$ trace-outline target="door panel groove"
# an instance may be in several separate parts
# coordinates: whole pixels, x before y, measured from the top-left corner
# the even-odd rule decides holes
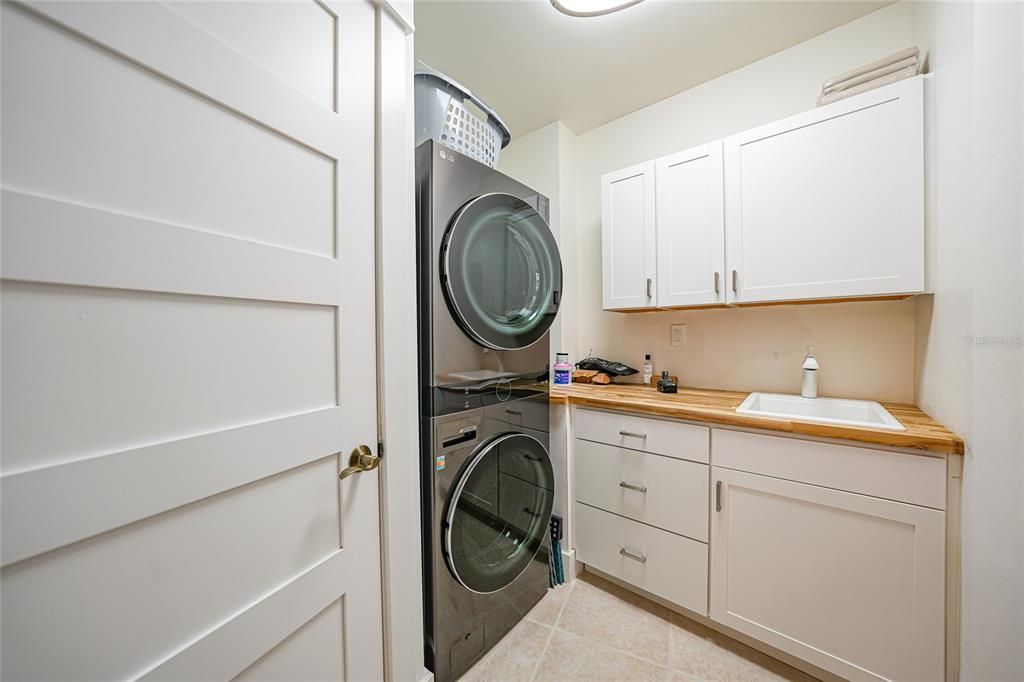
[[[5,279],[97,287],[336,306],[340,302],[341,268],[338,259],[204,230],[172,224],[38,196],[11,189],[3,189],[3,270]],[[222,268],[225,260],[235,265],[229,273]],[[106,245],[119,244],[115,252]]]
[[[7,475],[0,479],[3,517],[3,561],[5,566],[62,546],[285,471],[337,452],[342,430],[342,408],[336,407],[244,426]],[[189,471],[210,471],[206,476],[189,476]],[[47,512],[58,507],[67,511],[59,516]]]
[[[339,115],[322,105],[163,5],[153,2],[125,3],[116,13],[90,11],[89,4],[70,2],[40,2],[36,0],[20,0],[17,5],[37,16],[112,54],[286,138],[330,158],[339,159],[342,153],[342,139]],[[210,63],[218,64],[216,69],[207,68]]]
[[[343,596],[337,591],[349,567],[349,552],[341,549],[256,601],[152,667],[138,674],[134,679],[174,682],[201,679],[230,679],[242,671],[282,640],[311,619],[328,604]],[[270,628],[263,627],[269,623],[274,625]]]

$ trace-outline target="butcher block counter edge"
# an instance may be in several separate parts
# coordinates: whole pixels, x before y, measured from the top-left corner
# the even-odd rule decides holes
[[[846,440],[855,442],[949,454],[964,454],[964,444],[962,439],[914,405],[895,403],[881,403],[907,430],[902,432],[767,418],[738,414],[736,409],[750,393],[746,392],[681,387],[676,394],[659,393],[655,388],[636,384],[588,385],[551,385],[550,402],[616,410],[646,415],[675,418],[718,424],[797,434],[806,436]]]

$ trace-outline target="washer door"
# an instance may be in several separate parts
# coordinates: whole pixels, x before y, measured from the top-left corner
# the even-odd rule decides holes
[[[445,293],[451,310],[463,331],[479,344],[497,350],[514,350],[524,348],[541,339],[554,321],[561,296],[562,272],[557,246],[545,220],[523,200],[509,194],[489,194],[471,200],[455,214],[446,233],[441,268]]]
[[[474,592],[486,594],[498,591],[515,581],[528,566],[541,547],[548,532],[554,492],[554,477],[548,453],[537,439],[522,433],[507,433],[485,442],[470,459],[455,484],[448,502],[443,538],[445,557],[452,574],[462,585]]]

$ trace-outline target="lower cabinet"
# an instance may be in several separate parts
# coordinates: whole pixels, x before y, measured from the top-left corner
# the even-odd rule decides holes
[[[946,595],[947,457],[882,449],[861,444],[829,442],[582,410],[576,412],[575,461],[574,548],[581,563],[848,680],[940,681],[945,679]],[[638,440],[638,448],[625,447],[620,433]]]
[[[577,502],[575,506],[575,530],[577,559],[591,567],[702,615],[707,613],[708,548],[706,544],[650,526]]]
[[[941,680],[944,676],[944,612],[945,514],[941,510],[712,466],[710,618],[850,680]]]

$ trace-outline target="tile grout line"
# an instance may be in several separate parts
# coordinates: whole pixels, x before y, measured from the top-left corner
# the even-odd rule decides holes
[[[559,631],[587,641],[607,647],[617,652],[622,653],[632,658],[661,667],[667,668],[670,675],[672,671],[670,666],[635,654],[627,650],[600,640],[578,633],[576,633],[559,626],[561,616],[568,603],[568,596],[551,628]],[[671,644],[670,646],[666,662],[671,655]],[[667,624],[671,627],[671,621],[668,619]],[[576,578],[573,582],[575,583],[580,578]],[[671,628],[668,636],[671,638]]]
[[[550,629],[550,631],[543,647],[534,665],[529,678],[531,682],[536,679],[536,677],[539,672],[540,666],[548,650],[552,638],[555,632],[558,623],[575,587],[575,579],[570,582],[565,600],[561,606],[555,619]]]
[[[569,585],[568,593],[563,603],[560,608],[553,624],[552,625],[553,628],[557,627],[564,612],[575,589],[576,585],[576,578]]]
[[[668,625],[668,649],[667,662],[668,674],[667,679],[671,682],[673,675],[673,657],[674,645],[673,647],[674,640],[673,625],[671,621],[671,613],[670,615]]]
[[[542,662],[548,650],[552,638],[555,632],[555,628],[551,627],[545,642],[538,657],[534,664],[528,679],[532,682],[535,680],[540,668]]]

